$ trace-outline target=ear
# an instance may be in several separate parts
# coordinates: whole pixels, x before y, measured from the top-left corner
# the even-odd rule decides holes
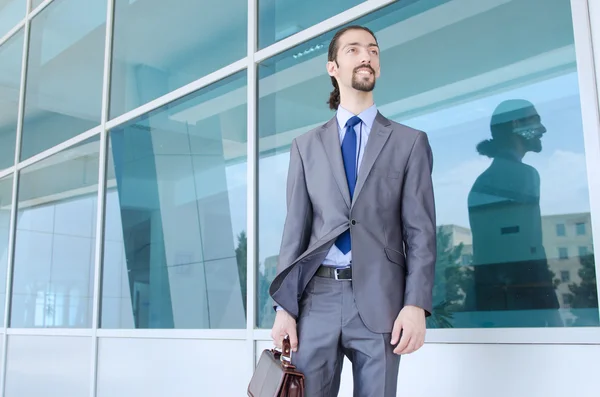
[[[327,70],[328,74],[332,77],[336,77],[337,75],[338,70],[336,62],[332,61],[328,61],[326,65]]]

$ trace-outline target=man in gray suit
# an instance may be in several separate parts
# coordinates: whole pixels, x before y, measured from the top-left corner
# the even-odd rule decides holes
[[[380,74],[379,49],[375,36],[368,28],[354,26],[337,31],[329,47],[327,69],[334,87],[328,104],[337,114],[325,124],[292,140],[287,187],[287,211],[276,275],[269,292],[278,306],[272,334],[275,344],[280,347],[284,337],[288,335],[294,352],[292,362],[306,375],[307,397],[337,396],[344,354],[353,364],[354,396],[392,397],[396,395],[399,355],[414,352],[424,344],[426,317],[431,313],[436,247],[435,205],[432,184],[432,153],[426,134],[387,119],[376,110],[372,92]]]

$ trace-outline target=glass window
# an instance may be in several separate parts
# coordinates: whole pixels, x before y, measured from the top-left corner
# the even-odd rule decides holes
[[[246,199],[247,185],[246,72],[241,72],[110,131],[106,205],[106,214],[101,323],[103,328],[245,328],[246,258]]]
[[[557,224],[556,227],[556,232],[557,236],[566,236],[566,231],[565,224]]]
[[[567,269],[567,271],[561,271],[561,281],[564,282],[569,282],[570,280],[570,273]]]
[[[579,246],[578,249],[578,253],[580,257],[582,257],[588,255],[588,250],[587,246]]]
[[[576,235],[581,236],[585,235],[586,233],[586,227],[585,223],[577,223],[576,226]]]
[[[0,170],[8,168],[14,164],[16,134],[18,114],[19,98],[22,67],[22,58],[24,34],[22,29],[0,47],[0,89],[3,93],[0,97]]]
[[[261,49],[323,21],[337,14],[353,7],[363,2],[365,0],[338,0],[320,1],[316,0],[296,1],[258,0],[258,25],[259,29],[258,34],[258,47]]]
[[[92,0],[83,2],[76,0],[56,0],[32,19],[27,69],[27,76],[21,159],[26,159],[100,124],[101,111],[105,36],[106,0]]]
[[[564,260],[564,259],[568,259],[568,248],[564,247],[559,247],[558,250],[559,253],[558,254],[559,259]]]
[[[32,12],[34,10],[45,1],[43,0],[31,0],[31,8]]]
[[[27,167],[20,172],[12,296],[11,327],[91,328],[94,268],[99,149],[99,141],[97,136]]]
[[[0,39],[5,35],[21,21],[25,17],[26,11],[26,0],[0,0]]]
[[[223,0],[215,3],[193,0],[181,0],[176,2],[176,6],[171,2],[156,0],[139,0],[135,1],[115,1],[115,8],[110,110],[110,117],[113,118],[172,91],[240,59],[247,56],[247,0]]]
[[[8,257],[8,249],[10,226],[10,219],[12,199],[12,189],[13,179],[12,175],[0,179],[0,324],[4,324],[4,319],[6,291],[6,276]]]
[[[434,179],[438,228],[438,255],[434,292],[434,315],[429,318],[429,326],[461,328],[599,326],[593,255],[560,261],[559,257],[556,223],[568,224],[590,211],[571,10],[569,0],[550,0],[543,15],[536,0],[516,0],[502,3],[477,2],[471,7],[457,7],[455,2],[432,1],[396,2],[353,23],[369,27],[376,33],[381,50],[382,73],[374,92],[378,110],[389,119],[427,132],[434,154]],[[329,42],[335,32],[330,32],[259,64],[259,202],[258,271],[259,327],[271,328],[274,314],[267,289],[274,276],[286,212],[285,189],[291,139],[335,117],[326,104],[332,87],[325,68]],[[574,288],[555,286],[562,269],[571,271]],[[561,293],[573,294],[570,307],[561,305]],[[470,265],[463,266],[463,255],[471,255]],[[594,249],[589,235],[590,253]]]

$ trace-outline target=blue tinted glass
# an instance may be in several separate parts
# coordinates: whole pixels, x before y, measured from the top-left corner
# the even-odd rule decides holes
[[[26,11],[26,0],[0,0],[0,38],[6,34],[13,28],[25,17]]]
[[[32,20],[28,58],[24,124],[22,140],[21,159],[28,158],[96,126],[100,123],[101,110],[105,36],[106,0],[92,0],[83,2],[76,0],[55,0]]]
[[[246,258],[246,193],[247,189],[246,72],[241,72],[110,131],[108,170],[102,300],[102,328],[245,328]]]
[[[175,3],[157,0],[138,0],[136,1],[116,1],[115,10],[111,89],[110,117],[113,118],[191,82],[242,58],[247,55],[247,0],[224,0],[217,2],[182,0]]]
[[[97,136],[21,170],[19,183],[12,298],[11,327],[26,327],[91,328],[93,287],[99,152],[99,141]]]
[[[12,175],[0,179],[0,324],[4,324],[4,318],[6,291],[6,275],[8,255],[9,232],[10,224],[10,218],[12,199],[12,189],[13,179]]]
[[[15,148],[17,123],[22,64],[23,41],[24,37],[22,29],[0,47],[0,89],[3,93],[0,97],[0,170],[4,169],[14,164]]]
[[[434,154],[434,185],[436,196],[438,256],[434,292],[434,315],[429,318],[429,326],[461,328],[599,326],[599,317],[586,165],[570,1],[550,0],[546,14],[540,14],[536,0],[516,0],[492,7],[481,1],[468,8],[456,8],[454,2],[440,1],[398,2],[353,22],[373,29],[381,47],[381,74],[374,91],[377,108],[387,118],[427,132]],[[259,64],[258,110],[259,158],[258,314],[260,327],[271,328],[274,314],[268,288],[275,275],[286,209],[286,181],[291,139],[335,117],[326,104],[332,87],[326,68],[327,49],[334,32],[330,32]],[[560,281],[563,270],[570,271],[570,281]],[[567,225],[566,241],[556,224]],[[529,23],[514,23],[514,15]],[[590,247],[587,253],[578,250],[580,246]],[[575,234],[577,223],[579,230],[587,233]]]
[[[258,0],[258,5],[259,9],[258,20],[259,31],[258,44],[259,48],[263,48],[283,39],[355,6],[365,0],[337,0],[321,1],[317,0],[295,1]]]
[[[31,0],[31,10],[33,11],[37,7],[45,1],[43,0]]]

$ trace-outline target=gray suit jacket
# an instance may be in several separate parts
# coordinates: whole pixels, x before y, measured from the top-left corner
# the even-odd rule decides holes
[[[403,305],[413,305],[426,309],[426,316],[432,312],[432,294],[436,256],[436,231],[435,208],[431,174],[433,161],[431,149],[425,133],[391,121],[378,113],[370,133],[358,176],[353,200],[350,199],[342,158],[336,118],[294,139],[291,144],[287,188],[287,211],[277,268],[277,275],[269,288],[273,300],[296,318],[299,313],[299,301],[305,288],[338,236],[346,230],[351,228],[353,283],[355,301],[363,322],[372,332],[383,333],[391,332],[394,321]]]

